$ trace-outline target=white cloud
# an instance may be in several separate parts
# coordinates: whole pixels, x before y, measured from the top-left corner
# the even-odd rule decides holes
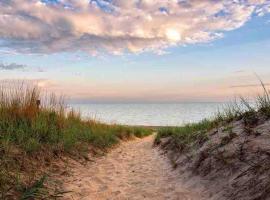
[[[48,0],[1,0],[0,5],[0,48],[8,48],[19,52],[36,53],[50,53],[68,51],[83,51],[95,55],[101,52],[107,52],[115,54],[120,54],[126,51],[138,53],[144,51],[149,51],[162,52],[163,49],[173,45],[181,45],[206,42],[222,37],[224,31],[228,31],[236,29],[243,25],[250,19],[253,14],[262,15],[270,11],[270,2],[267,0],[240,0],[224,1],[202,0],[109,0],[58,0],[58,4]]]

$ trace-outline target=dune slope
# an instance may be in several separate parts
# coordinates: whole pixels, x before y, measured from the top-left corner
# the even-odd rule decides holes
[[[160,140],[160,145],[170,158],[173,164],[181,173],[185,180],[186,184],[193,187],[200,182],[204,187],[204,191],[210,193],[208,199],[219,200],[225,199],[228,200],[259,200],[270,199],[270,121],[261,116],[257,113],[257,120],[252,123],[247,124],[245,120],[236,120],[213,129],[206,133],[208,139],[201,141],[198,140],[191,144],[189,148],[183,149],[179,148],[175,140],[171,137],[164,138]]]

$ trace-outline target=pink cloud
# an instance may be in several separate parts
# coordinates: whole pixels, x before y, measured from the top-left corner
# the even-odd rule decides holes
[[[270,11],[270,2],[266,0],[230,1],[195,0],[189,1],[167,0],[114,0],[110,3],[103,0],[92,1],[86,0],[62,0],[55,4],[45,3],[39,0],[9,0],[11,1],[0,1],[0,37],[3,41],[0,46],[9,48],[19,52],[36,53],[50,53],[68,51],[83,51],[95,55],[101,52],[108,52],[114,54],[121,54],[126,51],[136,53],[146,51],[153,51],[158,53],[170,46],[208,42],[222,37],[225,31],[233,30],[242,26],[251,18],[252,14],[262,15]]]

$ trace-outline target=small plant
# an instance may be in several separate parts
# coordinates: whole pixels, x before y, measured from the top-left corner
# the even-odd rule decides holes
[[[243,113],[242,117],[245,125],[248,126],[253,126],[257,124],[259,120],[256,112],[254,111],[248,111],[244,113]]]
[[[52,199],[56,200],[57,199],[61,199],[65,193],[69,193],[69,191],[61,191],[55,190],[51,195],[50,193],[46,187],[45,182],[47,181],[47,177],[45,175],[40,178],[41,179],[36,180],[33,184],[24,188],[22,188],[22,194],[20,198],[18,199],[23,200],[31,200],[35,199],[36,200],[41,199],[39,200],[48,199]]]
[[[230,133],[232,132],[233,128],[232,126],[226,126],[223,131]]]
[[[258,95],[257,97],[257,101],[256,99],[257,103],[258,111],[263,114],[268,118],[270,118],[270,91],[266,89],[266,86],[264,84],[261,79],[259,79],[263,88],[264,92],[264,94],[262,95]]]
[[[22,197],[19,199],[23,200],[27,200],[37,198],[42,198],[42,196],[46,195],[46,191],[44,185],[45,179],[46,181],[46,176],[43,176],[32,185],[31,186],[24,189]]]
[[[32,153],[40,149],[40,143],[34,138],[29,138],[23,145],[24,150],[28,153]]]

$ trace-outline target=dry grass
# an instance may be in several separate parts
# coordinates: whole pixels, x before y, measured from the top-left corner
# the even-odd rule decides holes
[[[39,163],[50,163],[50,160],[63,155],[86,156],[90,146],[95,149],[99,149],[103,151],[118,143],[122,139],[127,139],[133,136],[142,137],[151,134],[150,130],[145,128],[103,124],[92,120],[84,121],[79,114],[73,110],[67,110],[62,97],[58,98],[54,95],[43,95],[38,88],[22,86],[13,88],[0,88],[0,183],[0,199],[7,199],[25,193],[25,191],[32,191],[29,186],[38,186],[42,184],[35,185],[37,176],[33,171],[35,167],[40,167]],[[42,102],[38,105],[39,100]]]

